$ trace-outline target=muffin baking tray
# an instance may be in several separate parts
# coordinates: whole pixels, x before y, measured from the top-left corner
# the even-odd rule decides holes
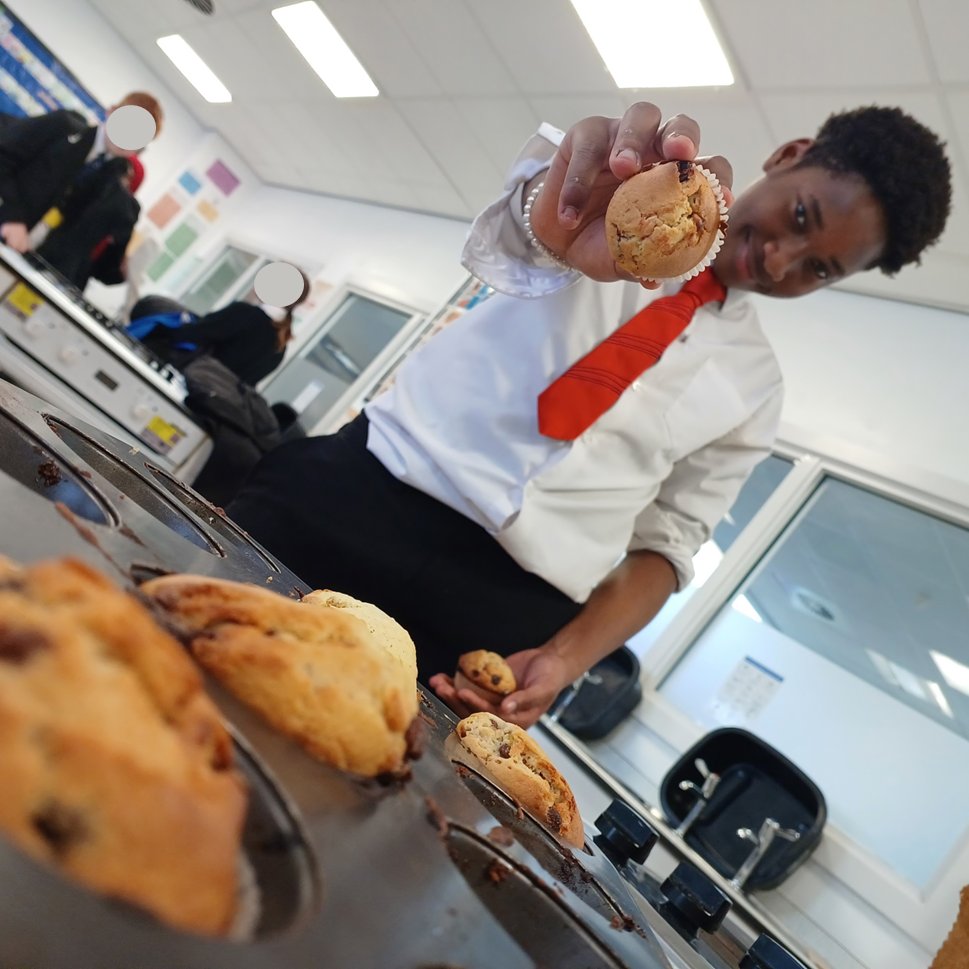
[[[244,836],[247,900],[255,913],[243,940],[212,940],[171,930],[129,906],[97,896],[32,861],[0,836],[0,966],[52,969],[135,966],[139,969],[260,969],[264,967],[366,969],[502,969],[630,967],[656,969],[670,965],[650,930],[637,921],[639,910],[625,883],[596,846],[574,853],[564,848],[489,781],[466,766],[452,761],[444,746],[455,719],[435,698],[421,693],[425,749],[408,780],[384,785],[352,779],[315,761],[210,680],[206,686],[231,727],[240,769],[250,784],[250,805]],[[82,558],[130,589],[149,576],[180,570],[257,583],[298,599],[309,588],[212,506],[138,452],[0,380],[0,553],[22,562],[66,555]]]

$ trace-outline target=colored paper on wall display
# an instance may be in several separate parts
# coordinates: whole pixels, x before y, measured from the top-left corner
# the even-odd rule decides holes
[[[201,189],[202,184],[193,173],[186,171],[179,177],[179,184],[191,195],[195,194]]]
[[[205,173],[221,192],[227,196],[232,194],[239,185],[240,181],[236,175],[220,160],[216,160]]]
[[[171,194],[165,193],[148,212],[148,218],[160,229],[165,227],[181,210],[181,205]]]
[[[217,220],[219,216],[219,211],[213,204],[204,199],[198,202],[197,209],[198,213],[209,222],[213,222]]]
[[[718,722],[725,724],[740,724],[754,719],[768,703],[783,682],[783,676],[748,656],[738,663],[711,702],[711,709]]]
[[[147,270],[147,274],[150,279],[157,282],[173,264],[176,258],[167,252],[161,252],[150,265]]]
[[[176,258],[182,255],[198,237],[199,234],[194,227],[187,223],[183,223],[169,235],[165,241],[165,248]]]

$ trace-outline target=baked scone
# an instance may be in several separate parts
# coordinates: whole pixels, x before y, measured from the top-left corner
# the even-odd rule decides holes
[[[618,188],[610,201],[605,217],[607,241],[616,265],[632,275],[649,280],[673,279],[700,271],[718,251],[727,217],[722,195],[715,177],[691,161],[670,161],[657,164],[628,179]]]
[[[398,623],[375,605],[354,598],[348,595],[330,590],[316,590],[303,597],[302,603],[333,609],[343,610],[364,622],[377,643],[382,646],[401,663],[408,675],[416,681],[418,673],[416,648],[408,632]]]
[[[514,674],[504,657],[494,652],[486,650],[476,650],[464,654],[459,658],[454,680],[455,689],[468,689],[475,692],[493,704],[500,704],[503,698],[516,690],[517,686]]]
[[[941,947],[931,965],[929,969],[969,969],[969,886],[963,888],[960,894],[960,905],[955,922],[946,940]]]
[[[416,676],[410,665],[395,658],[379,634],[346,608],[327,608],[302,603],[254,585],[190,575],[173,575],[147,581],[140,589],[171,617],[200,663],[241,700],[261,714],[272,726],[303,745],[312,755],[336,768],[371,777],[401,768],[407,749],[406,733],[418,710]]]
[[[584,844],[584,832],[582,822],[574,796],[566,780],[548,759],[542,749],[526,731],[487,712],[477,712],[458,722],[455,732],[460,744],[482,764],[487,774],[508,794],[514,798],[557,837],[572,846],[582,848]]]
[[[231,741],[214,706],[202,690],[201,675],[179,644],[157,626],[145,607],[79,560],[61,560],[20,568],[5,563],[0,575],[0,829],[26,852],[92,888],[142,907],[170,925],[194,932],[220,934],[228,930],[236,907],[237,864],[247,796],[241,777],[233,770]]]

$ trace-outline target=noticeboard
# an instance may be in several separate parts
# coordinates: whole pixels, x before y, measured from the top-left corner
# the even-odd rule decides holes
[[[84,115],[92,125],[104,121],[106,113],[104,108],[83,86],[74,75],[11,10],[7,4],[0,2],[0,113],[19,117],[39,115],[62,108],[72,109]]]

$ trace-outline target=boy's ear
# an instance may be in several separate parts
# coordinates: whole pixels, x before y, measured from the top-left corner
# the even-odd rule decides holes
[[[769,172],[775,169],[781,169],[790,167],[798,163],[813,143],[813,138],[799,138],[785,143],[776,149],[763,164],[763,171]]]

